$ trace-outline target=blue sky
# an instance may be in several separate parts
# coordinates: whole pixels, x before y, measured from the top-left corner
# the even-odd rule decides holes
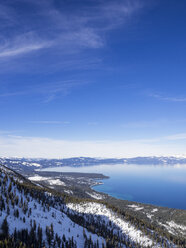
[[[93,0],[63,0],[59,1],[47,0],[0,0],[0,113],[1,117],[0,128],[0,156],[50,157],[92,156],[105,157],[124,157],[158,155],[186,155],[186,69],[186,34],[185,30],[186,18],[185,12],[186,4],[185,0],[151,0],[147,1],[139,0]]]

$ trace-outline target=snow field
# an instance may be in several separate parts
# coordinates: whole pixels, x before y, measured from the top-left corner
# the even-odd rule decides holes
[[[124,235],[127,235],[130,239],[136,243],[139,243],[143,247],[147,247],[149,246],[155,248],[162,247],[158,244],[153,245],[153,241],[147,236],[142,233],[143,232],[137,229],[132,225],[128,222],[118,217],[116,213],[109,209],[104,205],[103,204],[95,203],[91,203],[75,204],[71,203],[67,204],[67,207],[72,210],[81,213],[91,214],[97,216],[101,216],[105,221],[106,222],[112,221],[112,223],[120,229]]]
[[[86,229],[70,220],[68,216],[60,210],[60,206],[52,207],[47,208],[46,206],[42,206],[37,200],[33,198],[29,195],[25,196],[24,191],[21,194],[18,190],[17,187],[12,185],[12,192],[14,192],[14,196],[18,196],[20,203],[21,197],[23,202],[26,202],[28,205],[28,210],[26,214],[24,214],[22,208],[19,207],[19,203],[13,208],[12,204],[9,202],[10,213],[7,216],[7,205],[5,196],[2,194],[6,207],[2,212],[0,210],[0,227],[6,216],[9,226],[9,234],[13,234],[16,227],[17,231],[23,229],[27,229],[30,231],[31,227],[31,223],[34,224],[35,220],[37,227],[40,226],[43,232],[43,240],[46,240],[46,236],[45,231],[47,226],[53,225],[54,233],[54,237],[56,233],[62,238],[63,234],[64,234],[67,240],[73,236],[74,241],[76,241],[78,248],[84,247],[84,243],[85,239],[83,233],[84,232],[89,239],[90,235],[93,242],[99,242],[99,246],[102,247],[102,243],[105,243],[105,240],[97,235],[90,232]],[[18,218],[14,216],[14,210],[19,209],[19,216]],[[8,188],[10,182],[9,178],[6,187]],[[46,194],[47,196],[52,198],[51,194]],[[31,210],[31,215],[28,214],[30,208]],[[45,244],[48,248],[47,240]],[[3,173],[0,177],[4,177]],[[31,198],[27,201],[28,197]]]

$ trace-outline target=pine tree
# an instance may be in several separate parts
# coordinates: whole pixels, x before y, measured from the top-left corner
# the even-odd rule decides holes
[[[9,233],[9,228],[7,220],[7,219],[6,217],[3,221],[2,226],[1,225],[2,231],[4,236],[7,237]]]
[[[8,190],[9,195],[12,189],[12,182],[10,182],[8,189]]]

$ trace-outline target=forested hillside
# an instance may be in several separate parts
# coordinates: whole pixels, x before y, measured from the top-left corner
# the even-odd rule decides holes
[[[15,247],[35,247],[76,248],[83,248],[128,247],[185,247],[185,240],[175,240],[171,237],[158,234],[152,227],[148,227],[143,223],[131,217],[118,212],[118,210],[99,202],[74,198],[67,195],[62,195],[52,190],[34,184],[17,173],[1,165],[0,173],[0,247],[4,248]]]

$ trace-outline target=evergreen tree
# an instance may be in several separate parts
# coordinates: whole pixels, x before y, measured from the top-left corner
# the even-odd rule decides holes
[[[9,228],[7,220],[7,219],[6,217],[3,221],[1,228],[2,230],[3,236],[7,237],[9,233]]]

